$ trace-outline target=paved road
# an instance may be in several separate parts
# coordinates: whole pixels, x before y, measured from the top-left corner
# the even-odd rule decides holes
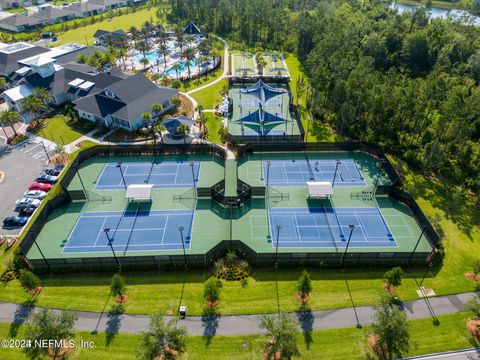
[[[204,318],[197,316],[188,317],[178,321],[179,325],[187,327],[189,335],[234,335],[263,334],[263,330],[259,328],[259,315],[239,315],[237,316],[221,316],[217,318]],[[298,319],[300,328],[304,331],[354,327],[358,325],[364,326],[370,324],[374,310],[369,306],[298,313],[292,313],[291,316]],[[107,331],[115,333],[125,333],[136,334],[148,328],[149,315],[142,315],[126,314],[117,316],[104,313],[73,311],[79,318],[76,324],[76,329],[86,331]],[[423,299],[410,301],[403,303],[403,308],[406,312],[409,320],[415,319],[426,318],[436,315],[457,313],[463,311],[463,304],[475,294],[473,293],[464,293],[454,295],[442,296],[429,299],[430,305]],[[22,324],[31,312],[36,310],[32,307],[0,302],[0,322]]]
[[[436,359],[447,360],[480,360],[480,348],[472,348],[474,349],[469,349],[439,353],[413,357],[406,358],[403,360],[432,360]]]

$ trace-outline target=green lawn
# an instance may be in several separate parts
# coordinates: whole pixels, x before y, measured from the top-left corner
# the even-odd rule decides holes
[[[416,195],[419,203],[429,218],[438,226],[445,236],[444,244],[446,256],[441,267],[433,268],[423,285],[433,289],[439,295],[471,291],[474,284],[463,276],[464,272],[471,270],[471,265],[480,252],[480,211],[473,206],[473,197],[466,195],[453,187],[443,186],[436,180],[423,177],[406,169],[403,164],[397,163],[398,167],[405,176],[405,187]],[[176,309],[183,291],[182,302],[187,305],[192,315],[200,315],[203,304],[202,295],[203,283],[210,274],[200,271],[191,271],[184,280],[182,273],[159,271],[149,272],[129,272],[125,274],[130,300],[126,311],[132,313],[152,313],[158,310]],[[382,280],[385,269],[353,269],[342,272],[335,269],[311,269],[313,288],[311,303],[312,309],[327,309],[352,306],[352,300],[355,306],[373,304],[382,292]],[[101,311],[108,297],[111,274],[59,274],[54,276],[41,276],[46,286],[37,300],[37,305],[84,310]],[[253,270],[248,287],[242,288],[239,283],[223,283],[221,310],[223,314],[263,313],[276,311],[275,300],[275,276],[273,271],[266,269]],[[294,298],[296,283],[302,269],[280,270],[278,280],[280,306],[283,311],[295,311],[298,306]],[[413,270],[405,269],[405,277],[396,294],[403,300],[416,299],[417,282],[423,277],[424,269]],[[26,301],[29,297],[20,287],[18,281],[13,281],[0,289],[0,300],[20,303]],[[212,122],[213,114],[207,114]]]
[[[361,329],[352,328],[317,331],[312,332],[305,337],[302,333],[297,335],[297,341],[301,355],[299,359],[340,359],[344,360],[365,359],[369,352],[366,342],[369,327]],[[422,319],[409,322],[412,345],[409,356],[442,351],[455,350],[473,346],[466,333],[465,324],[469,314],[462,313],[458,314],[439,316],[440,323],[437,327],[433,325],[431,319]],[[187,351],[180,359],[216,359],[220,360],[241,359],[261,359],[266,337],[261,335],[249,336],[219,336],[211,338],[208,342],[206,338],[197,336],[187,338]],[[118,334],[110,337],[108,347],[106,333],[101,328],[97,335],[86,332],[77,332],[75,340],[78,345],[81,341],[93,341],[96,346],[92,349],[76,349],[72,351],[71,358],[80,360],[101,359],[108,360],[125,359],[135,359],[135,352],[138,347],[139,341],[139,335]],[[5,339],[13,338],[22,339],[24,327],[16,328],[4,323],[0,323],[0,338]],[[1,348],[0,357],[12,360],[25,359],[21,349],[7,349]],[[18,332],[15,337],[10,336],[12,330]],[[308,338],[310,343],[309,349],[305,344]],[[245,342],[247,346],[241,346]]]
[[[75,29],[69,30],[59,35],[59,42],[56,42],[55,45],[71,42],[81,43],[84,44],[93,45],[93,34],[99,29],[110,31],[121,29],[126,30],[133,25],[137,27],[141,26],[145,21],[156,20],[156,12],[152,9],[145,9],[132,13],[119,16],[115,16],[111,19],[100,21],[93,24]]]
[[[292,91],[294,104],[298,104],[297,108],[305,131],[306,133],[308,128],[307,142],[326,141],[342,141],[329,126],[318,121],[312,121],[308,124],[310,116],[305,106],[306,102],[306,93],[304,90],[298,98],[296,85],[297,81],[300,76],[306,77],[302,71],[300,62],[296,56],[292,54],[284,54],[287,65],[291,75],[291,79],[290,86]]]
[[[203,114],[207,117],[207,121],[206,126],[208,127],[209,135],[207,140],[214,143],[221,144],[220,136],[219,135],[219,131],[221,127],[221,119],[217,117],[212,113],[205,113]]]
[[[220,93],[224,87],[228,85],[227,80],[222,80],[217,83],[191,95],[198,103],[198,104],[203,106],[204,109],[214,109],[215,105],[219,104],[222,100],[222,97]]]
[[[36,129],[32,132],[37,135],[63,145],[68,144],[79,138],[90,131],[95,127],[94,123],[83,120],[79,120],[76,124],[71,124],[67,121],[69,118],[63,115],[55,115],[46,119],[44,127]]]

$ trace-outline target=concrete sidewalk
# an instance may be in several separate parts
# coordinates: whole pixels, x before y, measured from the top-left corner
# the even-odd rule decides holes
[[[259,315],[226,315],[213,318],[208,318],[197,316],[192,316],[178,321],[178,325],[186,327],[189,335],[203,336],[263,334],[265,330],[259,329]],[[305,331],[344,328],[367,325],[371,323],[374,310],[371,306],[356,307],[306,312],[299,312],[289,314],[299,321],[300,330]],[[149,315],[131,314],[113,315],[106,312],[102,313],[78,311],[71,311],[79,317],[75,329],[83,331],[93,331],[135,334],[147,329],[149,321]],[[470,299],[474,294],[473,292],[428,298],[430,305],[423,299],[404,302],[402,306],[409,320],[427,318],[434,316],[461,312],[466,301]],[[37,309],[36,307],[0,302],[0,322],[19,324],[23,324],[31,312]],[[128,309],[128,302],[125,307]]]

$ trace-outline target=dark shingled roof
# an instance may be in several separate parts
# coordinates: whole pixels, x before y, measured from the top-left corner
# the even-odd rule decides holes
[[[37,55],[51,51],[46,48],[38,46],[34,46],[21,50],[10,53],[5,53],[0,50],[0,74],[7,76],[20,68],[25,65],[18,64],[17,61]]]
[[[172,98],[178,94],[178,90],[166,87],[158,86],[153,83],[142,74],[137,74],[126,79],[117,82],[107,87],[116,96],[116,100],[106,96],[104,91],[74,101],[78,110],[83,111],[99,116],[104,117],[109,114],[125,120],[136,120],[140,119],[143,112],[150,112],[152,103],[161,103]]]
[[[48,89],[52,96],[56,96],[63,93],[71,93],[80,96],[84,96],[98,92],[111,85],[123,79],[122,78],[102,73],[95,72],[95,69],[86,65],[77,64],[78,66],[71,67],[67,65],[62,69],[58,70],[52,75],[44,78],[37,73],[26,76],[22,81],[33,87],[42,87]],[[86,91],[76,88],[72,88],[68,83],[78,78],[92,82],[95,84],[92,88]]]
[[[186,26],[183,32],[185,33],[183,34],[196,35],[200,35],[201,33],[200,29],[192,22],[190,20]]]
[[[63,9],[68,10],[78,14],[82,14],[89,12],[99,10],[104,8],[102,7],[104,6],[87,2],[85,3],[75,3],[70,5],[66,7]]]
[[[107,35],[110,35],[111,37],[118,38],[122,38],[127,37],[127,36],[126,32],[120,29],[121,30],[117,30],[110,32],[111,31],[99,30],[101,29],[97,30],[93,36],[95,38],[101,38]]]

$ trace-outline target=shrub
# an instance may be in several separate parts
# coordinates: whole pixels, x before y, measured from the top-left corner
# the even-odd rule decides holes
[[[124,278],[119,274],[114,274],[111,281],[111,294],[114,296],[121,296],[126,293],[126,288]]]
[[[21,285],[27,292],[31,291],[40,286],[40,278],[30,271],[25,269],[21,269],[19,273],[19,280]]]
[[[204,299],[212,303],[219,300],[220,298],[220,288],[219,290],[216,280],[213,278],[211,278],[205,283],[204,288]]]

